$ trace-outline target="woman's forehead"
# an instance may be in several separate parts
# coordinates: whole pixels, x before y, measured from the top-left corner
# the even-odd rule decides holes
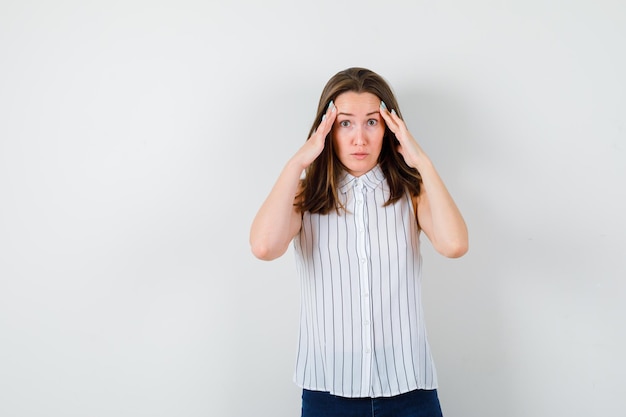
[[[340,94],[336,99],[334,103],[337,108],[338,114],[359,115],[363,115],[378,111],[380,104],[380,99],[374,94],[367,92],[358,93],[351,91]]]

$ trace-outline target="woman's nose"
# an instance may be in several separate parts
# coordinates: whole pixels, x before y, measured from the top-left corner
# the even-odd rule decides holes
[[[365,144],[365,138],[363,130],[361,128],[357,128],[355,132],[355,137],[354,141],[356,145],[361,145]]]

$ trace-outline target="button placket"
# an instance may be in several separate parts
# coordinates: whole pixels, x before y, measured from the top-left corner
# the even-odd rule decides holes
[[[361,307],[362,327],[363,355],[361,375],[362,375],[362,387],[371,387],[372,339],[371,314],[369,295],[369,270],[367,261],[364,200],[366,191],[365,187],[361,180],[357,178],[354,184],[355,208],[355,215],[357,234],[356,238],[357,252],[359,259],[359,279],[362,290]]]

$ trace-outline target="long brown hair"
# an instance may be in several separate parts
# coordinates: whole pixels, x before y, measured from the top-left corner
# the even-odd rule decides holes
[[[337,184],[342,173],[345,168],[333,150],[332,129],[325,139],[325,146],[322,152],[317,158],[305,171],[305,176],[301,182],[301,188],[296,200],[298,206],[302,212],[307,211],[314,213],[325,214],[334,209],[338,211],[343,208],[338,196]],[[351,91],[358,93],[372,93],[386,103],[388,109],[394,109],[400,118],[402,117],[397,101],[390,86],[382,77],[370,70],[363,68],[354,67],[338,72],[327,83],[322,92],[313,125],[309,133],[309,137],[316,131],[331,100],[335,100],[340,94]],[[385,125],[382,148],[378,160],[390,188],[390,196],[385,205],[391,204],[402,198],[407,189],[413,196],[419,195],[420,191],[421,177],[417,170],[408,166],[401,155],[397,150],[398,143],[393,132]]]

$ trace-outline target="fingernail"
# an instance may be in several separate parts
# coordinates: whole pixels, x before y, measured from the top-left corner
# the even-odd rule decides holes
[[[396,115],[396,113],[394,109],[392,109],[391,112],[392,114]]]
[[[380,104],[380,108],[384,110],[388,109],[387,108],[386,103],[385,105],[384,101],[381,100]]]
[[[331,110],[331,108],[334,112],[334,108],[335,108],[333,100],[331,100],[328,106],[328,110]]]
[[[323,122],[326,118],[326,114],[325,113],[322,117],[321,121]]]

